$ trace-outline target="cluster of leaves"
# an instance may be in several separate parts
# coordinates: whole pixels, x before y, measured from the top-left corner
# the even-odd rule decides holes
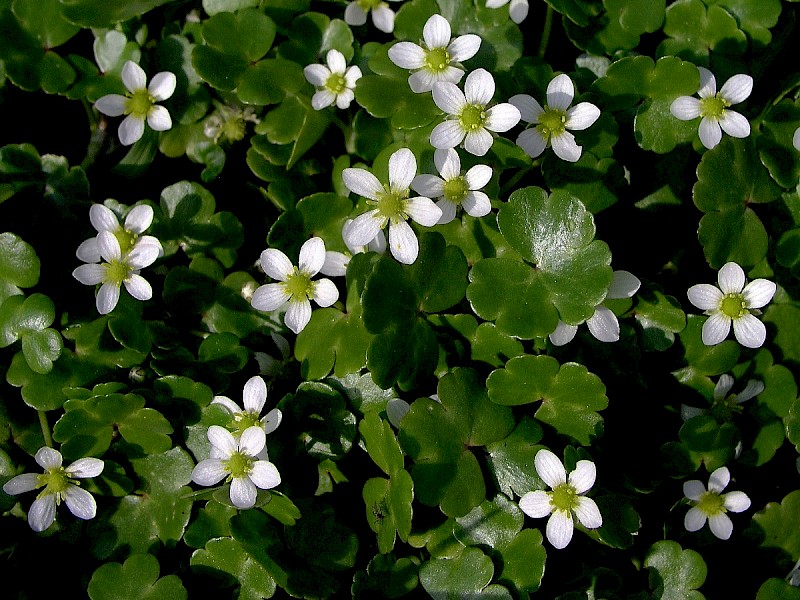
[[[37,469],[32,457],[43,444],[58,447],[67,462],[91,455],[105,461],[103,474],[82,484],[98,501],[97,517],[79,522],[60,507],[55,525],[38,535],[23,520],[32,497],[0,494],[0,555],[6,596],[86,595],[92,598],[181,598],[213,591],[234,597],[372,597],[557,598],[800,598],[790,576],[800,556],[798,462],[800,447],[800,152],[792,144],[800,119],[800,76],[787,56],[798,45],[800,6],[792,0],[532,0],[529,15],[519,26],[483,0],[410,0],[398,4],[393,34],[344,22],[345,2],[298,0],[0,0],[0,377],[0,482]],[[422,173],[436,173],[429,134],[444,116],[427,94],[415,94],[387,52],[398,40],[418,42],[432,14],[445,16],[455,35],[477,33],[482,47],[463,67],[489,69],[497,84],[496,102],[524,92],[544,103],[546,87],[556,73],[568,73],[582,99],[600,107],[599,121],[576,136],[584,151],[576,163],[563,162],[549,151],[532,161],[514,142],[518,129],[496,139],[485,158],[462,156],[465,170],[477,162],[491,165],[491,214],[427,228],[416,226],[421,252],[412,266],[370,251],[351,257],[336,305],[316,311],[298,336],[286,331],[278,314],[259,313],[246,300],[266,278],[255,264],[264,247],[280,248],[296,265],[300,246],[314,235],[330,250],[346,252],[341,226],[365,207],[342,183],[344,167],[366,166],[385,182],[390,153],[409,147]],[[202,489],[192,483],[192,467],[209,455],[208,426],[229,423],[213,396],[239,397],[245,380],[261,372],[269,385],[268,406],[281,408],[284,421],[268,438],[269,455],[283,479],[250,510],[236,510],[224,489]],[[91,203],[103,203],[122,217],[135,204],[149,204],[156,214],[148,233],[160,239],[164,253],[147,273],[153,299],[140,303],[124,293],[112,313],[98,317],[91,290],[72,278],[77,245],[95,233],[87,219]],[[710,348],[700,341],[704,318],[685,299],[690,285],[713,281],[718,268],[731,261],[779,286],[762,318],[769,330],[765,347],[749,350],[730,339]],[[526,518],[516,502],[528,491],[547,489],[533,467],[538,449],[551,448],[571,470],[582,459],[595,461],[598,477],[591,494],[604,518],[602,528],[578,531],[568,548],[556,551],[543,537],[544,521]],[[120,73],[127,60],[177,76],[177,90],[166,102],[174,126],[126,148],[116,142],[116,123],[91,108],[102,95],[125,92]],[[753,133],[704,150],[696,125],[671,116],[671,102],[699,91],[698,65],[711,69],[720,83],[739,72],[755,78],[754,95],[740,107]],[[727,541],[685,530],[682,484],[725,465],[752,502]],[[351,108],[314,110],[303,67],[323,61],[331,48],[362,69]],[[728,373],[741,389],[750,378],[764,381],[764,391],[730,415],[710,412],[682,421],[681,404],[709,409],[718,376]],[[558,348],[547,340],[559,322],[583,324],[602,303],[622,322],[619,342],[600,343],[582,326],[573,342]],[[633,272],[643,284],[631,299],[606,299],[613,271]],[[292,352],[284,356],[270,333],[287,335]],[[256,352],[277,358],[262,372]],[[391,407],[411,405],[400,421]]]

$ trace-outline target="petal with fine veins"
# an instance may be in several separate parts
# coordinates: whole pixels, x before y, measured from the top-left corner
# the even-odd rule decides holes
[[[406,192],[410,187],[416,173],[417,166],[416,159],[412,151],[407,148],[401,148],[393,153],[389,158],[388,171],[388,176],[390,187],[393,192],[400,193]]]
[[[311,276],[317,274],[324,263],[325,259],[325,248],[324,241],[320,238],[315,236],[310,238],[302,245],[300,250],[298,267],[301,272]]]
[[[399,223],[391,222],[389,228],[389,245],[392,255],[400,262],[404,264],[412,264],[415,262],[419,252],[419,247],[416,235],[408,223],[404,221],[397,222]],[[441,209],[436,208],[437,213]]]
[[[159,72],[153,77],[149,86],[148,85],[148,90],[152,97],[157,101],[162,101],[171,97],[175,91],[177,82],[175,74],[167,71],[168,72]]]
[[[384,191],[383,186],[377,178],[370,172],[360,168],[345,168],[342,173],[343,180],[347,188],[352,192],[372,200],[378,200],[378,194]]]
[[[574,86],[569,76],[565,74],[561,74],[552,79],[548,85],[546,94],[547,100],[547,104],[550,109],[554,109],[566,111],[570,105],[574,97]]]
[[[273,279],[280,281],[286,281],[290,275],[294,273],[294,268],[291,262],[283,252],[277,249],[271,248],[263,250],[260,256],[259,263],[261,267],[267,275]]]
[[[406,213],[416,222],[424,226],[430,227],[436,224],[441,216],[441,211],[430,198],[419,196],[419,197],[408,199],[406,207]]]

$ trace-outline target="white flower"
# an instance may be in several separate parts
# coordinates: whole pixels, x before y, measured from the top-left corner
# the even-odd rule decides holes
[[[322,307],[331,306],[338,298],[339,292],[333,282],[325,278],[314,281],[310,279],[319,272],[325,260],[325,249],[323,240],[318,237],[312,237],[303,244],[300,250],[298,267],[293,266],[288,258],[282,251],[275,249],[265,249],[260,256],[260,265],[266,274],[280,283],[263,284],[255,291],[251,300],[252,306],[258,310],[266,312],[277,310],[289,304],[283,321],[296,335],[306,326],[311,316],[311,300]]]
[[[524,513],[533,518],[540,518],[550,515],[546,527],[546,537],[555,548],[561,549],[567,546],[572,537],[574,528],[573,512],[581,525],[589,529],[599,528],[602,524],[602,517],[595,501],[583,495],[595,484],[596,468],[593,462],[586,460],[579,460],[574,471],[570,473],[568,479],[563,463],[548,449],[542,449],[537,452],[534,461],[537,474],[553,490],[548,492],[540,490],[529,492],[520,498],[519,506]]]
[[[90,222],[97,232],[107,231],[113,234],[119,243],[121,254],[129,252],[136,244],[152,244],[158,248],[159,256],[163,256],[163,249],[159,240],[152,236],[141,235],[152,225],[154,213],[151,206],[144,204],[137,205],[130,209],[126,215],[124,225],[120,223],[115,213],[104,205],[94,204],[89,208]],[[97,235],[81,243],[76,252],[77,258],[88,263],[97,263],[102,260]]]
[[[745,74],[737,74],[728,79],[717,93],[715,77],[710,71],[702,67],[697,67],[700,75],[699,99],[688,96],[682,96],[675,99],[670,106],[670,111],[676,118],[686,121],[701,117],[699,128],[699,138],[707,149],[713,149],[721,140],[723,130],[734,138],[746,138],[750,133],[750,122],[740,113],[728,109],[729,106],[742,102],[750,96],[753,86],[753,78]]]
[[[707,520],[713,534],[719,539],[726,540],[730,538],[733,527],[731,520],[727,515],[727,511],[738,513],[748,509],[751,503],[750,499],[745,493],[737,491],[721,494],[730,481],[730,474],[728,468],[723,466],[711,473],[708,484],[708,491],[701,481],[697,480],[686,481],[683,485],[683,492],[686,498],[691,501],[693,505],[685,516],[684,523],[686,530],[692,532],[697,531],[703,527]]]
[[[213,425],[208,428],[207,436],[212,445],[211,457],[201,461],[194,467],[191,480],[200,485],[209,486],[214,485],[226,478],[230,483],[230,500],[239,509],[247,509],[254,506],[258,488],[266,490],[276,487],[281,481],[280,474],[273,463],[257,458],[265,448],[266,436],[264,429],[258,425],[246,429],[238,439],[223,427]]]
[[[752,281],[745,286],[745,273],[739,265],[733,262],[728,262],[718,271],[718,287],[708,284],[697,284],[688,289],[687,295],[690,302],[709,316],[702,328],[702,340],[705,345],[717,345],[728,336],[732,322],[735,337],[741,345],[750,348],[757,348],[763,345],[766,338],[766,327],[754,316],[761,314],[760,309],[770,302],[776,291],[776,283],[760,278]]]
[[[495,92],[495,83],[491,74],[481,67],[469,73],[465,81],[463,93],[455,84],[447,82],[438,82],[433,85],[432,96],[435,104],[449,116],[434,128],[430,136],[430,143],[436,148],[441,149],[454,148],[463,141],[466,151],[477,156],[484,156],[494,142],[491,132],[506,132],[520,121],[520,111],[510,103],[500,103],[488,109]]]
[[[511,20],[517,24],[521,23],[527,16],[529,9],[529,0],[510,0],[509,10]],[[486,0],[486,8],[498,8],[503,6],[509,2],[509,0]]]
[[[348,229],[343,232],[343,238],[348,247],[360,247],[372,242],[382,229],[389,223],[389,246],[392,254],[400,263],[409,264],[415,262],[419,252],[418,240],[413,230],[407,221],[409,217],[421,225],[430,227],[436,224],[443,213],[428,197],[409,198],[409,189],[416,172],[416,160],[412,152],[406,148],[400,148],[389,157],[388,185],[384,185],[371,172],[358,168],[346,168],[343,172],[343,180],[349,190],[368,199],[367,203],[376,207],[356,217]]]
[[[282,421],[282,412],[277,408],[270,410],[264,417],[260,416],[266,402],[267,394],[266,382],[259,376],[253,376],[245,383],[243,391],[243,409],[227,396],[215,396],[210,404],[219,404],[231,413],[234,429],[233,433],[238,436],[251,427],[256,426],[264,429],[265,434],[269,434],[275,431]],[[263,450],[263,455],[258,457],[267,460],[266,445]]]
[[[344,13],[344,19],[347,24],[357,26],[365,24],[367,19],[367,13],[371,11],[373,24],[380,30],[386,33],[392,33],[394,26],[395,13],[384,0],[353,0],[347,6]],[[401,0],[387,0],[391,2],[396,2]]]
[[[325,261],[320,271],[322,274],[330,276],[345,276],[347,267],[353,255],[372,251],[381,254],[385,252],[387,245],[386,238],[382,230],[368,244],[361,246],[354,246],[348,243],[350,229],[352,228],[353,220],[347,219],[342,228],[342,236],[348,248],[348,252],[344,253],[336,251],[327,251]]]
[[[603,342],[615,342],[619,340],[620,329],[617,316],[609,309],[601,304],[595,307],[595,312],[586,322],[589,330],[596,339]],[[632,297],[638,290],[641,284],[640,280],[628,271],[621,270],[613,272],[612,279],[605,299],[619,299]],[[577,325],[569,325],[559,320],[557,327],[549,336],[550,341],[557,346],[565,345],[573,339],[577,331]]]
[[[423,47],[412,42],[398,42],[389,49],[388,54],[393,63],[402,68],[415,71],[407,78],[413,93],[431,92],[434,82],[443,81],[458,84],[464,75],[464,70],[459,63],[472,57],[478,52],[481,42],[480,36],[473,34],[463,35],[451,40],[451,25],[442,15],[434,14],[428,20],[423,29]]]
[[[723,422],[729,421],[734,414],[742,412],[741,404],[761,393],[765,388],[764,382],[757,380],[749,380],[744,390],[738,394],[728,394],[733,387],[734,378],[727,374],[722,374],[716,384],[713,393],[713,401],[710,409],[704,409],[681,404],[681,416],[684,421],[696,416],[710,412],[718,421]]]
[[[242,140],[246,133],[246,126],[248,122],[258,124],[260,120],[257,115],[255,107],[249,106],[244,107],[233,104],[224,104],[214,99],[215,111],[205,120],[203,129],[205,136],[211,139],[216,143],[230,144]]]
[[[171,98],[176,88],[176,76],[171,72],[160,72],[155,75],[148,87],[145,73],[139,65],[129,60],[124,65],[121,73],[122,81],[128,91],[127,95],[111,94],[99,98],[94,105],[99,112],[112,117],[127,115],[120,125],[118,131],[120,142],[124,145],[131,145],[142,137],[146,120],[151,129],[158,131],[170,130],[172,122],[168,109],[155,103]]]
[[[326,56],[327,66],[320,64],[312,64],[304,67],[304,74],[309,83],[315,86],[317,90],[312,99],[312,107],[316,110],[320,110],[331,105],[335,102],[338,108],[347,109],[354,98],[354,90],[357,80],[362,77],[362,72],[358,66],[347,67],[346,60],[343,54],[335,49],[330,49]]]
[[[472,217],[483,217],[491,211],[491,204],[488,196],[480,190],[488,183],[492,176],[492,168],[486,165],[475,165],[462,175],[460,159],[456,149],[437,149],[434,154],[434,164],[442,177],[426,174],[416,176],[410,186],[418,193],[431,198],[439,198],[436,204],[443,212],[438,224],[448,223],[454,219],[460,205]]]
[[[76,479],[96,477],[102,473],[105,462],[96,458],[80,458],[67,467],[62,467],[62,453],[48,447],[42,447],[36,452],[35,459],[37,464],[45,470],[44,474],[22,474],[12,478],[3,485],[4,492],[12,496],[44,487],[32,504],[28,513],[28,523],[34,531],[40,532],[53,525],[56,508],[63,499],[74,516],[84,520],[93,518],[96,514],[96,503],[92,495],[79,487],[80,483]]]
[[[557,157],[569,162],[577,162],[580,158],[583,148],[577,145],[573,134],[568,131],[586,130],[600,117],[600,109],[592,103],[582,102],[570,108],[574,95],[574,86],[568,75],[562,74],[552,79],[548,85],[546,93],[547,103],[544,108],[531,96],[526,94],[517,94],[508,101],[519,109],[522,120],[533,125],[520,133],[515,142],[530,156],[535,158],[542,154],[547,147],[551,145]]]
[[[101,258],[106,262],[85,264],[76,268],[72,274],[77,280],[86,285],[102,284],[96,296],[96,307],[99,313],[105,315],[112,311],[118,303],[122,283],[130,295],[138,300],[149,300],[152,296],[152,287],[139,273],[141,269],[150,265],[159,257],[160,245],[150,244],[137,244],[128,252],[123,255],[117,237],[109,231],[101,231],[97,236],[97,243]]]

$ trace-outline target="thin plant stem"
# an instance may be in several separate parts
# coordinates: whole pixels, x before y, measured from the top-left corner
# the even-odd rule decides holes
[[[43,435],[44,441],[46,446],[52,448],[53,446],[53,442],[49,424],[45,411],[39,410],[37,412],[38,414],[40,425]]]
[[[552,28],[553,16],[554,12],[552,6],[548,4],[539,48],[538,53],[539,58],[543,58],[548,44]]]

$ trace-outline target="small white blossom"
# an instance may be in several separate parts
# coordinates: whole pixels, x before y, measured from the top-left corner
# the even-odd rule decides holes
[[[371,10],[373,23],[377,29],[386,33],[393,33],[395,14],[386,1],[380,0],[352,0],[345,9],[344,16],[345,22],[349,25],[357,26],[364,25],[367,19],[367,15]],[[401,0],[387,0],[390,2],[396,2]]]
[[[407,41],[398,42],[389,49],[388,54],[393,63],[402,68],[415,71],[408,78],[410,88],[416,93],[431,92],[434,82],[443,81],[458,84],[464,75],[464,70],[459,63],[474,56],[480,48],[481,40],[478,35],[468,34],[460,36],[451,40],[451,25],[442,15],[434,14],[428,20],[423,29],[423,46]]]
[[[685,496],[693,505],[685,516],[684,523],[686,530],[692,532],[697,531],[703,527],[707,520],[712,533],[719,539],[726,540],[731,537],[733,526],[731,520],[727,515],[728,511],[738,513],[748,509],[752,503],[749,498],[744,492],[736,491],[721,494],[730,482],[730,472],[724,465],[711,473],[708,484],[708,491],[702,482],[698,480],[691,480],[683,483],[683,492]]]
[[[515,142],[531,157],[535,158],[542,154],[547,147],[551,145],[557,157],[569,162],[577,162],[580,158],[583,148],[577,145],[574,135],[569,132],[584,130],[591,126],[600,116],[600,109],[592,103],[582,102],[570,108],[574,97],[574,85],[567,74],[560,74],[551,80],[546,91],[547,104],[543,108],[532,96],[525,94],[517,94],[508,101],[519,109],[523,121],[533,125],[520,133]]]
[[[723,422],[729,421],[734,413],[742,413],[742,403],[758,395],[765,389],[764,382],[757,380],[749,380],[744,390],[738,394],[728,394],[734,385],[734,378],[727,374],[721,375],[714,388],[712,404],[710,409],[699,408],[681,404],[681,416],[684,421],[696,416],[711,413],[718,421]]]
[[[527,17],[529,9],[529,0],[510,0],[509,9],[510,18],[514,23],[519,24]],[[509,0],[486,0],[486,8],[499,8],[509,3]]]
[[[586,322],[590,332],[598,340],[604,342],[615,342],[619,340],[620,328],[616,315],[608,308],[600,304],[595,307],[595,311]],[[641,284],[640,280],[628,271],[621,270],[613,272],[612,279],[605,299],[620,299],[632,297],[638,290]],[[573,339],[577,331],[577,325],[569,325],[559,320],[557,327],[549,336],[550,341],[557,346],[565,345]]]
[[[734,138],[745,138],[749,136],[751,128],[748,120],[740,113],[730,110],[729,106],[742,102],[750,96],[753,86],[753,78],[745,74],[737,74],[728,79],[718,93],[715,78],[710,71],[702,67],[697,67],[700,75],[699,99],[688,96],[682,96],[675,99],[670,106],[670,112],[678,119],[688,121],[702,116],[699,127],[699,138],[707,149],[713,149],[721,140],[723,130]]]
[[[259,311],[270,312],[288,306],[284,319],[285,324],[296,334],[303,330],[310,319],[312,310],[310,300],[322,307],[331,306],[338,298],[339,292],[335,285],[327,278],[312,281],[312,277],[319,273],[325,259],[325,249],[323,240],[318,237],[312,237],[303,244],[300,250],[299,264],[296,268],[282,251],[275,249],[265,249],[260,256],[260,265],[266,274],[279,282],[262,285],[255,291],[251,300],[251,305]]]
[[[72,275],[80,282],[86,285],[102,284],[96,296],[96,308],[100,314],[105,315],[112,311],[119,301],[120,289],[123,284],[130,295],[138,300],[149,300],[152,296],[152,287],[139,273],[141,269],[151,265],[159,256],[162,246],[150,243],[136,244],[127,253],[123,254],[117,237],[109,231],[101,231],[97,236],[97,245],[101,258],[106,262],[85,264],[74,269]]]
[[[112,117],[127,115],[118,128],[119,141],[124,145],[131,145],[140,139],[144,133],[145,121],[155,131],[169,130],[172,126],[171,116],[166,108],[155,103],[171,98],[176,88],[176,76],[171,72],[160,72],[155,75],[148,87],[145,73],[139,65],[131,61],[127,61],[122,68],[121,77],[124,85],[128,91],[127,95],[109,94],[98,99],[94,105],[99,112]]]
[[[257,488],[268,490],[280,484],[281,478],[276,466],[271,462],[259,458],[265,447],[266,435],[262,426],[253,426],[246,429],[238,438],[226,429],[215,424],[208,428],[207,436],[212,445],[210,458],[201,461],[194,467],[191,480],[200,485],[209,486],[214,485],[225,479],[230,482],[230,500],[237,508],[246,509],[254,507],[257,495]]]
[[[483,217],[491,211],[490,198],[481,190],[492,178],[492,168],[481,164],[475,165],[462,175],[460,158],[456,150],[450,147],[449,149],[437,149],[434,154],[434,163],[441,176],[423,174],[416,176],[410,186],[418,193],[431,198],[438,198],[436,204],[443,212],[437,224],[446,224],[454,219],[458,208],[462,207],[472,217]]]
[[[62,466],[63,459],[61,453],[49,447],[41,447],[34,456],[38,465],[44,469],[44,474],[22,474],[14,477],[3,485],[4,492],[12,496],[44,487],[32,504],[28,513],[28,521],[31,528],[38,533],[51,526],[55,520],[56,508],[63,499],[73,515],[84,520],[94,518],[96,514],[96,503],[92,495],[79,487],[80,483],[76,479],[96,477],[102,473],[105,464],[102,460],[90,457],[78,459],[66,468]]]
[[[214,397],[211,404],[217,404],[223,407],[231,414],[235,435],[240,435],[248,428],[254,426],[262,427],[266,435],[274,432],[280,424],[282,419],[282,413],[279,408],[274,408],[262,417],[261,413],[265,405],[267,396],[267,389],[265,381],[259,376],[253,376],[245,383],[243,391],[243,409],[228,397],[219,395]],[[266,445],[260,458],[268,459]]]
[[[137,205],[130,209],[125,217],[124,225],[120,223],[115,213],[106,206],[99,204],[94,204],[89,208],[90,222],[97,232],[107,231],[113,234],[119,243],[121,253],[125,254],[138,244],[153,245],[158,248],[159,256],[163,256],[163,247],[157,238],[147,235],[142,235],[152,224],[154,213],[151,206],[144,204]],[[76,252],[77,258],[87,263],[97,263],[102,260],[97,235],[81,243]]]
[[[540,449],[534,459],[535,468],[540,478],[551,488],[550,492],[539,490],[526,493],[520,498],[519,507],[527,515],[532,518],[541,518],[550,515],[546,527],[546,538],[556,549],[563,549],[571,541],[574,529],[573,513],[581,525],[589,529],[599,528],[602,524],[602,516],[594,500],[583,495],[595,484],[596,468],[593,462],[586,460],[579,460],[574,471],[567,476],[565,467],[555,454],[546,449]]]
[[[416,222],[427,227],[435,225],[441,216],[442,212],[429,197],[420,197],[409,198],[409,189],[416,173],[416,159],[410,149],[402,148],[393,153],[389,158],[388,185],[384,185],[371,172],[358,168],[345,168],[342,175],[345,184],[352,192],[367,198],[367,203],[375,207],[355,218],[349,228],[343,232],[343,238],[348,247],[359,247],[371,243],[384,227],[389,223],[389,233],[388,240],[391,253],[400,263],[409,264],[415,262],[419,252],[418,238],[407,221],[409,217]]]
[[[385,252],[387,245],[386,238],[382,230],[368,244],[361,246],[354,246],[348,243],[349,237],[349,232],[353,225],[353,219],[347,219],[342,228],[342,236],[348,248],[346,253],[335,251],[326,251],[326,256],[324,264],[320,271],[323,274],[329,276],[345,276],[347,268],[351,259],[355,254],[364,253],[372,251],[381,254]]]
[[[739,265],[733,262],[728,262],[718,271],[718,287],[708,284],[698,284],[691,287],[687,293],[688,298],[694,306],[704,311],[709,317],[703,325],[702,332],[702,340],[705,345],[717,345],[728,336],[732,324],[736,339],[743,346],[750,348],[757,348],[763,345],[766,338],[766,328],[756,316],[762,313],[760,309],[770,302],[776,291],[776,284],[768,280],[759,278],[752,281],[745,286],[745,273]]]
[[[346,60],[343,54],[335,49],[330,49],[326,56],[327,66],[320,64],[312,64],[305,67],[304,72],[305,78],[318,89],[312,98],[312,107],[316,110],[320,110],[335,103],[339,109],[347,109],[354,98],[354,90],[357,80],[362,77],[362,72],[358,66],[347,67]]]
[[[215,109],[211,115],[205,119],[203,129],[205,136],[211,139],[216,143],[230,144],[242,140],[246,133],[246,128],[248,121],[257,125],[260,121],[253,106],[241,106],[233,104],[224,104],[214,99]]]

